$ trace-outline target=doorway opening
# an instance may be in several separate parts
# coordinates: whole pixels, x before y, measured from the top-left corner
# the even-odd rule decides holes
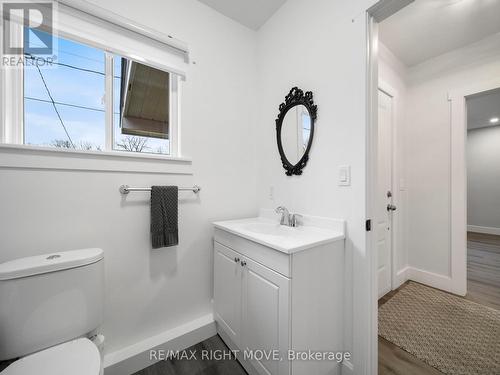
[[[498,183],[500,178],[500,88],[466,96],[467,141],[466,145],[467,169],[467,298],[478,303],[495,309],[500,310],[500,191]]]
[[[500,115],[486,109],[488,101],[493,108],[500,109],[500,101],[494,106],[495,96],[500,99],[500,25],[490,14],[500,14],[500,2],[446,1],[420,0],[397,5],[391,0],[379,2],[375,10],[369,11],[370,59],[368,154],[369,166],[368,188],[369,206],[373,215],[373,232],[369,237],[371,249],[377,253],[372,268],[378,307],[373,308],[373,320],[378,323],[378,359],[378,372],[396,374],[418,373],[423,374],[458,373],[461,367],[468,373],[500,373],[500,354],[491,350],[491,343],[499,344],[496,332],[500,332],[500,233],[487,228],[500,228],[500,198],[495,195],[500,175],[500,122]],[[483,125],[471,130],[473,118]]]

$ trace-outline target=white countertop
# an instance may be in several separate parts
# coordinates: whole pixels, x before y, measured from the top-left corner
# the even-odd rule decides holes
[[[304,215],[304,224],[297,227],[291,227],[280,225],[278,220],[269,219],[269,212],[262,212],[261,210],[261,216],[236,220],[220,221],[213,223],[216,228],[220,229],[287,254],[291,254],[303,250],[327,243],[345,239],[345,222],[341,220],[308,216]]]

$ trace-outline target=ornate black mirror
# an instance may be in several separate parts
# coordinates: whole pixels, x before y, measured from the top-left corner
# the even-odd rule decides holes
[[[314,104],[312,91],[304,92],[300,89],[294,86],[285,98],[285,102],[281,103],[279,107],[280,112],[276,120],[277,142],[282,164],[286,171],[285,173],[289,176],[302,174],[302,170],[308,162],[310,150],[314,133],[314,123],[317,116],[317,106]]]

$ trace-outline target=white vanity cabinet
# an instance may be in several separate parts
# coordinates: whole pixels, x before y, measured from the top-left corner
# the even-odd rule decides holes
[[[214,248],[214,297],[216,322],[236,347],[247,352],[255,351],[256,357],[269,353],[277,348],[283,354],[288,350],[289,334],[289,325],[290,279],[215,241]],[[267,360],[263,359],[251,361],[261,374],[289,374],[289,362],[283,361]]]
[[[216,224],[214,236],[214,315],[218,332],[229,347],[239,352],[238,358],[249,374],[281,375],[340,374],[340,364],[333,361],[289,361],[288,350],[331,352],[341,351],[343,343],[342,337],[344,261],[344,246],[343,233],[331,240],[297,251],[283,249],[279,250],[255,241],[251,236],[224,227],[224,221]]]

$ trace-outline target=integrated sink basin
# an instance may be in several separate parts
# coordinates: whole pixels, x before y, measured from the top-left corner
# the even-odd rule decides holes
[[[257,221],[241,225],[243,230],[259,234],[278,236],[288,236],[297,234],[296,228],[287,227],[271,221],[259,221],[257,217]]]
[[[235,220],[214,222],[214,227],[231,233],[282,252],[289,254],[317,246],[326,243],[345,239],[344,221],[340,220],[310,216],[305,215],[303,218],[303,224],[296,227],[291,227],[280,224],[276,215],[271,210],[261,210],[261,216],[257,217]]]

